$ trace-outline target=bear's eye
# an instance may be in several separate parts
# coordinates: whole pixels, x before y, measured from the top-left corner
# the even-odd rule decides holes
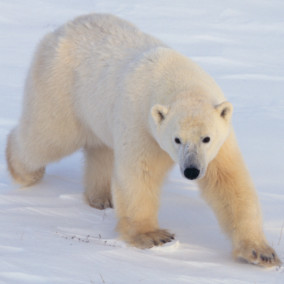
[[[206,136],[208,137],[206,137],[201,141],[204,143],[209,143],[210,141],[210,137]]]
[[[176,144],[181,144],[181,142],[179,138],[177,136],[174,141],[175,141]]]

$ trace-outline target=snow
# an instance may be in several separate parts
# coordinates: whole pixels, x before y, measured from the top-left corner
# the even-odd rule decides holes
[[[44,34],[78,15],[95,11],[112,13],[127,19],[139,26],[142,30],[157,36],[172,47],[195,60],[215,78],[235,107],[234,124],[242,151],[257,188],[263,212],[264,230],[269,242],[276,250],[284,262],[284,154],[284,4],[281,0],[212,1],[208,0],[163,0],[151,1],[109,0],[103,1],[81,0],[51,0],[47,1],[29,0],[0,0],[0,179],[0,283],[144,283],[284,283],[284,268],[265,269],[234,261],[231,256],[231,244],[222,233],[212,212],[200,197],[196,185],[185,180],[181,177],[177,168],[173,169],[164,185],[159,218],[161,226],[169,229],[176,234],[176,241],[165,246],[146,250],[133,248],[120,241],[115,231],[116,219],[113,209],[101,211],[88,207],[83,198],[82,172],[83,156],[78,153],[49,166],[45,177],[40,184],[27,188],[20,188],[12,182],[6,169],[5,154],[6,135],[17,122],[20,113],[24,80],[36,44]]]

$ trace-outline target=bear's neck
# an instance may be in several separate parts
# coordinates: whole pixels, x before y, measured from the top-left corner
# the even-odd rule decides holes
[[[150,105],[160,104],[169,106],[177,101],[203,100],[212,103],[213,105],[217,105],[225,100],[224,94],[220,88],[210,75],[208,74],[194,62],[188,58],[169,48],[157,48],[154,64],[152,64],[151,72],[151,76],[149,84],[152,85],[150,97]]]

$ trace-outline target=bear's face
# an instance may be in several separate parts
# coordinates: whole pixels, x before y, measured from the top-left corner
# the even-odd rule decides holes
[[[151,126],[152,132],[157,142],[163,150],[167,152],[174,161],[179,164],[181,172],[185,177],[191,180],[202,178],[205,175],[208,164],[212,161],[225,141],[230,131],[231,119],[233,108],[229,102],[224,102],[214,107],[207,104],[202,104],[190,109],[179,105],[175,105],[168,107],[161,105],[156,105],[151,108]]]

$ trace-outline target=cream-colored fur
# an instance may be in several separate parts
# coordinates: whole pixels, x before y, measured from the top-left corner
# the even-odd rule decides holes
[[[280,263],[274,251],[268,246],[263,234],[259,206],[255,191],[239,151],[230,122],[233,109],[214,80],[192,61],[169,48],[158,40],[143,33],[129,23],[111,15],[94,14],[80,17],[49,34],[42,40],[37,50],[27,79],[22,116],[17,127],[9,135],[6,152],[9,171],[16,181],[24,185],[30,185],[41,180],[46,165],[84,147],[86,160],[85,181],[85,196],[91,206],[100,209],[114,206],[118,217],[118,229],[123,239],[134,246],[145,248],[171,241],[174,235],[158,227],[158,214],[160,188],[166,174],[174,162],[179,163],[182,174],[191,179],[197,179],[204,197],[215,211],[221,225],[232,239],[235,256],[260,265],[276,265]]]
[[[252,182],[250,178],[235,139],[234,133],[232,132],[222,147],[215,159],[210,163],[205,177],[199,181],[199,185],[202,191],[202,195],[208,202],[216,213],[220,224],[226,233],[231,237],[233,244],[235,257],[247,260],[248,262],[265,266],[276,265],[280,264],[280,260],[278,259],[274,250],[268,245],[263,233],[261,215],[258,199]]]

